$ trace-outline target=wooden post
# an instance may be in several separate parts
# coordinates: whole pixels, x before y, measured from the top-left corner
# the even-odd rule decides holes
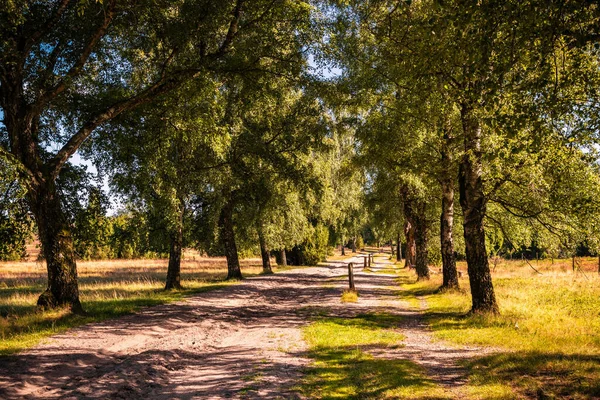
[[[371,266],[371,253],[368,253],[368,268],[372,267]]]
[[[348,270],[349,286],[349,290],[352,291],[356,292],[354,280],[353,271],[354,264],[352,262],[348,264]]]
[[[401,245],[400,234],[398,233],[397,247],[396,258],[397,261],[400,262],[402,261],[402,249]]]
[[[364,256],[363,258],[364,264],[363,269],[367,269],[367,256]]]

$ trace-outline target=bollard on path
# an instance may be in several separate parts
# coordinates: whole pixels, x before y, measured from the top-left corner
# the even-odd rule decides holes
[[[349,286],[349,290],[355,292],[356,290],[354,280],[353,270],[354,264],[352,262],[348,264],[348,270]]]

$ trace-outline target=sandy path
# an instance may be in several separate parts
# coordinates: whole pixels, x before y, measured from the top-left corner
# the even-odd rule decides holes
[[[328,266],[303,269],[248,279],[241,284],[193,296],[184,301],[145,309],[137,314],[73,329],[11,359],[0,359],[0,399],[27,398],[103,399],[108,398],[199,399],[246,398],[300,398],[293,388],[301,378],[303,369],[310,361],[305,356],[300,327],[308,323],[310,316],[322,310],[331,315],[351,316],[366,311],[385,311],[404,316],[400,328],[407,337],[406,346],[379,355],[383,357],[408,358],[425,366],[435,380],[443,384],[453,386],[464,381],[464,372],[456,366],[456,360],[467,357],[480,349],[455,349],[432,341],[419,312],[410,309],[399,300],[393,275],[356,273],[356,283],[361,295],[358,303],[340,304],[340,293],[345,284],[346,263],[332,262]],[[374,268],[386,267],[380,261]]]
[[[493,348],[486,348],[471,346],[461,346],[451,345],[434,339],[432,333],[425,320],[424,313],[427,308],[426,301],[421,297],[417,297],[420,303],[418,309],[396,299],[387,303],[391,312],[402,317],[398,325],[405,337],[404,346],[398,357],[408,359],[423,366],[432,380],[450,391],[460,398],[460,387],[466,383],[468,378],[466,369],[459,364],[460,361],[493,352]],[[389,268],[392,262],[378,258],[372,270],[375,272],[379,269]],[[401,291],[403,287],[399,287],[394,290]]]

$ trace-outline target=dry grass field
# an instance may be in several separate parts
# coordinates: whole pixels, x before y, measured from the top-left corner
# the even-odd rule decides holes
[[[403,289],[401,296],[418,308],[423,299],[427,305],[425,312],[428,323],[438,339],[459,345],[476,345],[495,349],[494,353],[465,363],[470,372],[470,387],[476,388],[469,397],[487,399],[538,398],[549,399],[559,398],[578,399],[600,398],[600,276],[597,271],[598,258],[576,258],[576,271],[572,271],[572,259],[531,261],[517,260],[498,260],[491,264],[494,285],[501,312],[501,316],[493,317],[468,314],[470,306],[469,284],[464,261],[457,265],[463,276],[460,280],[461,291],[440,294],[437,290],[441,283],[441,274],[434,274],[429,282],[415,282],[414,272],[398,269],[398,280]]]

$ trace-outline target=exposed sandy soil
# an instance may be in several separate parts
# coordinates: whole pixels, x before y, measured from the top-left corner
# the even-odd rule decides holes
[[[391,349],[375,356],[407,358],[423,365],[435,381],[450,388],[461,384],[465,381],[464,371],[456,365],[456,360],[480,353],[480,349],[452,347],[433,341],[423,321],[421,312],[410,308],[397,298],[398,288],[392,275],[356,272],[356,284],[361,296],[358,303],[341,304],[340,295],[347,282],[341,278],[347,271],[345,262],[331,262],[326,266],[302,269],[248,279],[241,284],[193,296],[184,301],[150,308],[133,315],[77,328],[56,336],[45,343],[9,359],[0,359],[0,399],[32,398],[99,399],[114,398],[118,399],[149,398],[154,399],[301,398],[295,389],[308,363],[300,328],[309,322],[312,315],[324,311],[333,316],[350,316],[367,311],[384,311],[404,316],[398,327],[406,336],[405,347]],[[362,266],[362,259],[356,258],[357,266]],[[381,261],[374,269],[385,267]]]

